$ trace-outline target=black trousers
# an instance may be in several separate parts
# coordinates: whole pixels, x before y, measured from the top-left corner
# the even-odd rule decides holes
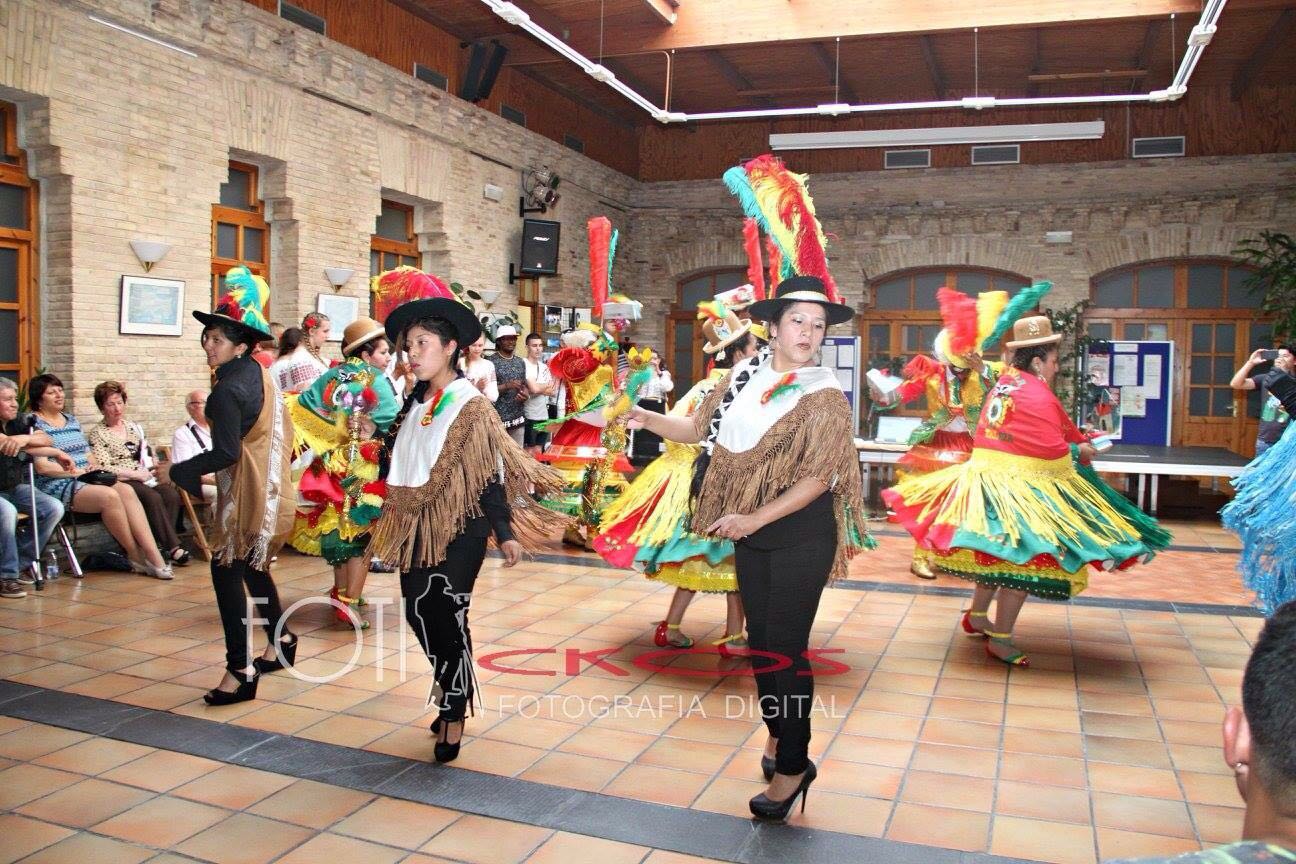
[[[637,461],[650,462],[661,455],[661,449],[662,437],[645,429],[637,429],[634,434],[634,447],[630,456]],[[665,399],[642,399],[639,403],[640,407],[660,413],[665,413]]]
[[[406,620],[431,663],[433,674],[442,694],[439,706],[440,715],[445,721],[453,722],[463,719],[475,692],[471,634],[468,618],[472,590],[485,557],[487,537],[462,534],[448,545],[445,559],[432,567],[417,568],[401,573],[401,586]]]
[[[237,559],[228,564],[220,564],[214,561],[211,565],[212,580],[223,627],[226,647],[227,669],[242,670],[250,666],[247,625],[246,620],[248,594],[253,598],[255,618],[262,619],[268,642],[274,644],[274,630],[283,616],[283,612],[275,584],[268,572],[253,568],[245,559]],[[289,632],[285,626],[282,635]]]
[[[801,510],[775,522],[737,543],[735,561],[738,585],[746,614],[750,648],[792,660],[790,667],[762,673],[761,667],[776,667],[776,660],[757,654],[752,659],[762,716],[770,735],[777,738],[776,772],[796,776],[807,769],[814,687],[810,661],[805,657],[818,605],[833,564],[836,548],[836,526],[829,492]]]

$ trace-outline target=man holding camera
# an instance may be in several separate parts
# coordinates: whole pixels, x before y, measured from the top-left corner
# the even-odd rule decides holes
[[[71,471],[71,459],[53,447],[49,436],[43,432],[31,430],[29,425],[18,419],[17,384],[6,378],[0,378],[0,503],[0,598],[17,599],[26,596],[19,582],[35,582],[28,572],[33,563],[39,568],[39,553],[63,516],[63,506],[58,500],[30,486],[28,467],[31,455],[53,456]],[[30,514],[35,507],[39,531],[37,545],[33,546],[30,520],[26,520],[19,531],[18,512]]]
[[[1293,374],[1296,361],[1292,346],[1284,345],[1275,350],[1257,349],[1234,375],[1230,383],[1232,389],[1246,391],[1259,389],[1262,402],[1256,446],[1257,456],[1279,441],[1291,418],[1274,392],[1282,393],[1296,387],[1296,378]],[[1258,365],[1271,363],[1272,367],[1258,374],[1253,371]]]

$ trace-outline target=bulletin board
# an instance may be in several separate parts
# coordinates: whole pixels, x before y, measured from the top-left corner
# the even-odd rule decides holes
[[[1172,384],[1174,344],[1168,341],[1114,341],[1095,343],[1088,347],[1085,369],[1088,385],[1082,421],[1122,443],[1169,447],[1173,406]]]
[[[852,409],[853,417],[853,429],[859,430],[860,402],[859,392],[861,376],[860,369],[861,356],[860,352],[861,338],[854,336],[829,336],[824,339],[821,351],[821,361],[822,365],[835,371],[839,382]]]

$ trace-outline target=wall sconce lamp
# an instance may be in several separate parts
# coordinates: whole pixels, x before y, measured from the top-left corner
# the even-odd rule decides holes
[[[335,291],[339,291],[349,280],[354,275],[355,271],[349,268],[329,267],[323,269],[326,278]]]
[[[484,306],[489,307],[497,300],[502,293],[500,289],[489,288],[485,289],[479,289],[478,292]]]
[[[143,266],[146,273],[150,271],[152,266],[162,260],[172,247],[166,243],[157,241],[131,240],[129,244],[137,258]]]

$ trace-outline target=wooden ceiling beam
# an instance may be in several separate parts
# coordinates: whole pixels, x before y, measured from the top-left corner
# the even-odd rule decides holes
[[[835,90],[839,101],[854,104],[858,102],[857,95],[851,84],[841,78],[840,71],[836,56],[823,43],[815,42],[810,45],[812,51],[829,77],[829,88]],[[839,43],[834,47],[838,47]]]
[[[603,56],[618,56],[673,49],[682,50],[761,44],[807,42],[827,39],[943,32],[960,30],[1057,25],[1063,26],[1168,16],[1171,12],[1191,18],[1200,13],[1200,0],[1140,0],[1116,5],[1108,0],[1045,0],[980,4],[903,0],[879,0],[870,4],[852,0],[816,0],[812,4],[782,0],[703,0],[679,5],[674,25],[622,15],[604,22]],[[599,22],[596,18],[571,22],[571,45],[589,57],[598,52]],[[565,61],[538,43],[510,58],[510,65],[529,65]],[[1232,0],[1230,7],[1269,8],[1285,0]]]
[[[1145,77],[1149,74],[1147,69],[1124,69],[1122,70],[1111,70],[1076,72],[1033,74],[1028,76],[1028,80],[1033,83],[1093,80],[1104,80],[1122,78],[1130,78],[1139,79]]]
[[[751,91],[756,89],[751,81],[717,50],[711,50],[704,53],[708,60],[728,83],[740,94],[745,91]],[[771,103],[768,98],[757,97],[753,100],[759,107],[768,107]]]
[[[928,35],[923,35],[919,39],[924,61],[929,73],[936,100],[945,100],[946,84],[935,55],[932,38]]]
[[[1148,69],[1152,59],[1152,55],[1158,36],[1158,28],[1160,23],[1158,19],[1152,19],[1147,22],[1143,41],[1138,53],[1131,64],[1133,68]],[[1136,79],[1132,79],[1129,86],[1129,92],[1134,93],[1138,88],[1140,81]]]
[[[623,129],[634,130],[646,116],[618,94],[611,94],[625,105],[624,109],[614,110],[576,93],[570,87],[547,76],[543,70],[527,69],[518,69],[519,73],[556,92]]]
[[[677,10],[679,3],[675,0],[644,0],[645,4],[652,13],[664,23],[669,24],[674,24],[677,19]]]
[[[1251,55],[1239,68],[1232,81],[1231,91],[1233,100],[1239,100],[1250,87],[1255,76],[1262,71],[1278,50],[1284,45],[1296,22],[1296,10],[1288,8],[1283,10],[1270,27],[1264,38]]]

